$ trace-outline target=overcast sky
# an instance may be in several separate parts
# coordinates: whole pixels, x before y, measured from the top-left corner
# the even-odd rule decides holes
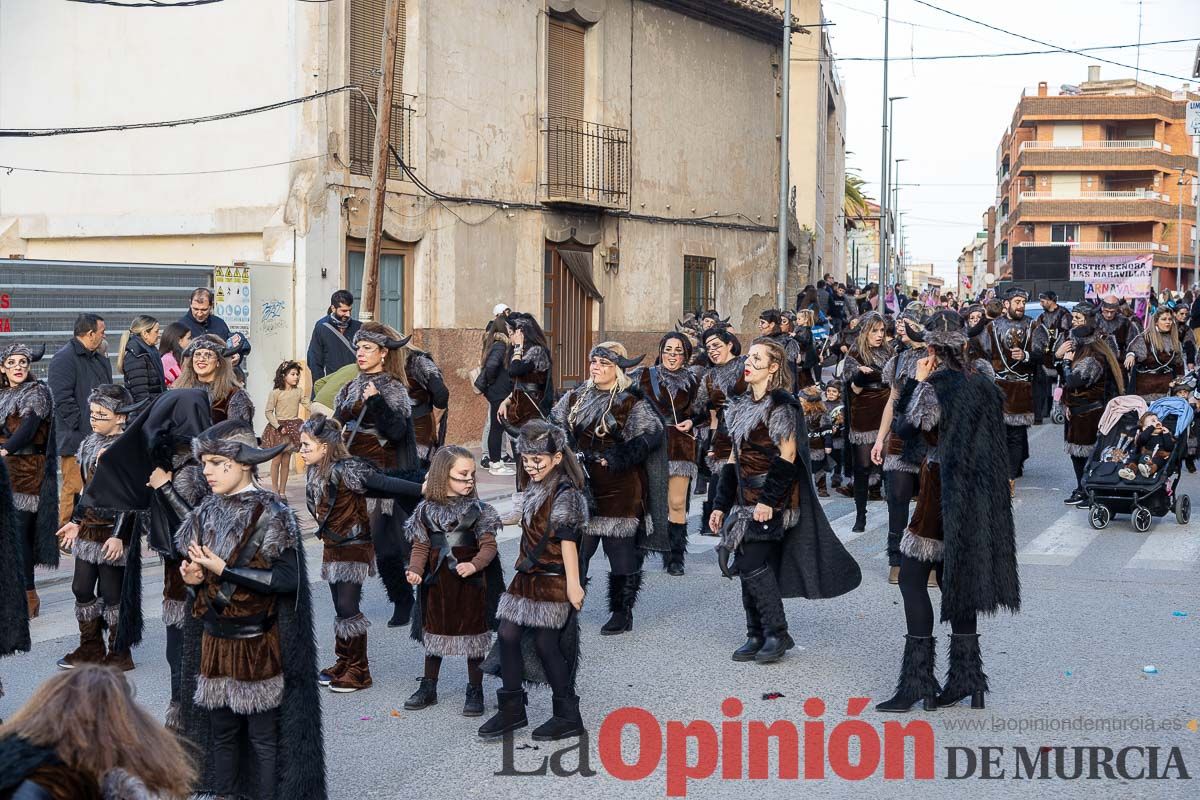
[[[938,275],[953,277],[958,255],[980,226],[981,213],[995,200],[995,152],[1023,90],[1045,80],[1054,94],[1060,85],[1086,81],[1088,64],[1101,64],[1101,79],[1133,77],[1140,51],[1141,80],[1172,89],[1180,88],[1183,81],[1145,73],[1150,70],[1190,80],[1197,42],[1096,51],[1088,55],[1128,65],[1129,69],[1073,54],[921,61],[907,60],[913,56],[1006,52],[1051,49],[950,16],[908,0],[891,0],[889,96],[909,96],[895,104],[894,157],[910,159],[900,166],[900,202],[905,236],[912,263],[933,262]],[[948,0],[931,0],[934,5],[1050,44],[1073,49],[1200,37],[1200,0],[1143,0],[1140,37],[1138,0],[1009,0],[1003,4]],[[823,0],[847,100],[847,168],[856,169],[870,184],[871,196],[878,197],[881,162],[882,62],[843,60],[852,57],[881,57],[883,49],[883,0]]]

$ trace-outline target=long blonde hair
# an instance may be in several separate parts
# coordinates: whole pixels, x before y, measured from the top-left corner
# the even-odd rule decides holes
[[[600,437],[608,434],[608,428],[603,421],[610,411],[617,395],[630,387],[632,381],[621,366],[614,364],[616,372],[616,381],[609,391],[608,403],[605,412],[596,428],[596,432]],[[597,344],[594,349],[605,349],[610,350],[624,359],[628,358],[628,352],[624,345],[615,341],[607,341]],[[576,402],[568,414],[568,426],[574,427],[576,413],[581,405]],[[604,391],[595,386],[593,379],[589,376],[584,388],[593,388],[597,391]]]
[[[886,331],[886,324],[882,316],[877,312],[869,312],[861,316],[855,345],[855,349],[858,355],[864,359],[868,358],[873,350],[869,342],[869,337],[873,329],[878,325]],[[864,366],[873,366],[875,365],[864,362]]]
[[[212,382],[207,384],[200,381],[194,371],[191,356],[185,357],[181,366],[181,373],[172,384],[170,388],[203,388],[207,390],[212,401],[219,403],[242,386],[236,378],[231,360],[224,353],[224,343],[216,335],[207,335],[203,338],[205,346],[195,349],[208,349],[217,354],[217,365]]]
[[[787,389],[788,375],[786,368],[787,355],[785,349],[776,341],[769,337],[758,337],[751,342],[751,346],[760,345],[769,350],[770,363],[780,366],[775,372],[770,374],[766,389],[768,393],[777,389]]]
[[[0,730],[1,737],[18,737],[36,746],[51,749],[68,768],[82,772],[100,783],[109,771],[120,768],[142,781],[156,795],[181,798],[188,796],[195,778],[195,770],[179,739],[160,724],[134,700],[130,686],[122,674],[111,667],[84,664],[74,669],[52,675],[38,687],[28,701],[9,718]]]
[[[390,349],[380,346],[384,353],[383,371],[400,381],[404,386],[408,385],[405,367],[407,356],[407,348]],[[385,336],[390,339],[399,340],[404,337],[396,330],[385,324],[375,321],[363,322],[360,331]]]
[[[145,315],[139,315],[133,319],[127,330],[122,333],[118,352],[117,365],[118,370],[123,370],[127,345],[133,335],[142,336],[140,335],[150,330],[159,323],[157,319],[151,316]]]

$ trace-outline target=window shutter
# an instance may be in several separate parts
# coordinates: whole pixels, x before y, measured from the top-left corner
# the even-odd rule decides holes
[[[349,83],[361,87],[373,104],[376,100],[379,82],[378,75],[381,46],[384,28],[385,4],[392,0],[350,0],[349,9],[348,59],[347,68]],[[370,176],[374,157],[374,137],[375,121],[363,98],[356,93],[351,93],[349,129],[351,173]],[[397,151],[403,155],[408,151],[403,145],[406,138],[403,95],[403,69],[406,40],[406,0],[399,0],[399,11],[397,45],[394,58],[393,103],[390,141]],[[389,168],[388,178],[395,179],[400,177],[399,167],[393,163]]]
[[[583,118],[584,70],[584,30],[558,20],[550,19],[548,23],[548,42],[547,55],[548,71],[547,94],[547,110],[550,117],[562,116],[578,119]]]

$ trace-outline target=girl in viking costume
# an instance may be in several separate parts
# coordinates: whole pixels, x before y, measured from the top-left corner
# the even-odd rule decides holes
[[[832,451],[832,426],[829,413],[822,396],[821,386],[813,384],[802,389],[798,398],[804,415],[807,429],[807,443],[809,458],[816,481],[816,488],[819,497],[829,497],[826,474],[829,455]]]
[[[1132,337],[1125,355],[1124,365],[1127,370],[1136,370],[1131,381],[1137,393],[1149,403],[1169,394],[1171,382],[1185,373],[1185,354],[1182,346],[1172,310],[1162,305],[1155,313],[1146,329]]]
[[[84,663],[106,663],[125,671],[134,669],[127,633],[123,642],[117,642],[127,559],[140,571],[140,553],[134,555],[131,545],[135,538],[136,514],[129,512],[80,504],[76,506],[72,519],[57,532],[64,549],[75,555],[72,588],[80,634],[79,647],[56,662],[60,668],[69,669]],[[99,457],[119,436],[130,413],[136,411],[131,394],[122,386],[103,384],[92,391],[88,399],[92,433],[83,440],[76,455],[85,488],[94,475]],[[108,627],[109,638],[107,654],[102,627]],[[140,596],[129,600],[140,604]]]
[[[908,442],[892,433],[895,403],[907,382],[915,378],[917,362],[925,355],[925,349],[918,343],[923,335],[923,324],[928,316],[928,308],[922,303],[908,303],[896,322],[897,334],[901,346],[897,354],[888,360],[883,370],[883,381],[889,388],[889,398],[881,419],[877,438],[871,450],[872,464],[882,465],[885,480],[888,515],[887,553],[889,565],[889,583],[894,584],[898,582],[900,558],[899,544],[909,522],[909,505],[915,493],[918,477],[924,457],[922,440],[916,439]]]
[[[132,687],[120,673],[103,667],[85,664],[78,669],[55,675],[41,684],[25,704],[5,723],[0,741],[0,796],[25,800],[181,800],[189,796],[196,773],[183,744],[137,704]]]
[[[349,454],[342,439],[342,430],[337,421],[315,413],[300,429],[301,455],[307,466],[306,500],[309,511],[318,524],[317,535],[324,545],[321,573],[322,579],[328,582],[336,616],[334,625],[336,664],[319,672],[319,683],[338,693],[347,693],[370,687],[372,683],[368,660],[367,631],[370,623],[360,611],[362,585],[376,570],[367,497],[418,497],[421,484],[385,475],[369,462]]]
[[[669,551],[663,554],[664,567],[671,576],[683,576],[687,541],[687,504],[690,485],[697,477],[696,456],[695,417],[702,410],[695,404],[699,386],[696,377],[688,368],[692,355],[692,346],[688,338],[679,332],[670,332],[659,341],[659,357],[653,367],[637,370],[630,376],[647,400],[652,404],[664,421],[668,464],[667,494]]]
[[[503,679],[503,687],[497,691],[498,711],[477,731],[482,739],[496,739],[527,725],[525,683],[549,683],[552,693],[553,716],[531,733],[534,740],[556,740],[584,733],[576,686],[579,632],[576,614],[582,607],[584,596],[580,573],[579,544],[588,523],[587,499],[584,494],[584,475],[563,430],[537,419],[522,427],[517,445],[521,465],[532,478],[522,504],[521,537],[515,574],[497,607],[498,640],[482,669]]]
[[[172,389],[191,388],[202,388],[208,390],[210,401],[210,413],[212,425],[228,420],[234,420],[252,424],[254,415],[254,406],[248,394],[238,381],[225,343],[219,336],[206,335],[194,338],[183,352],[184,359],[180,375],[172,385]]]
[[[553,408],[552,422],[565,428],[580,455],[587,474],[591,500],[594,506],[581,552],[581,571],[586,581],[589,563],[602,541],[610,566],[608,592],[610,619],[601,627],[601,635],[616,635],[632,630],[632,613],[643,580],[641,548],[665,550],[666,530],[655,530],[649,501],[661,500],[648,485],[650,476],[646,464],[652,453],[661,449],[665,429],[657,412],[625,371],[638,364],[642,357],[629,359],[623,344],[605,341],[590,352],[590,380],[566,393]]]
[[[15,344],[0,350],[0,458],[5,458],[15,505],[15,520],[22,542],[23,572],[29,619],[38,617],[40,602],[34,582],[34,565],[57,568],[59,559],[58,545],[54,534],[57,530],[58,484],[58,461],[54,430],[51,392],[45,383],[32,377],[29,367],[44,355],[44,345],[36,353],[23,344]]]
[[[420,468],[415,440],[404,349],[409,340],[390,327],[376,322],[366,322],[353,338],[359,375],[340,388],[334,403],[335,416],[341,425],[349,454],[366,460],[380,470],[412,473]],[[368,504],[377,567],[394,610],[387,626],[398,627],[408,623],[413,600],[412,590],[403,575],[408,558],[408,546],[400,528],[405,516],[392,499],[372,499]]]
[[[510,428],[518,430],[529,421],[547,418],[553,406],[552,358],[545,335],[535,318],[531,314],[514,312],[507,316],[507,328],[512,349],[508,370],[512,383],[511,395],[499,406],[498,415]],[[520,495],[528,486],[529,478],[525,470],[517,468],[515,478],[518,495],[514,500],[514,513],[521,508]],[[514,516],[504,519],[506,524],[514,524],[520,520]]]
[[[714,509],[708,521],[711,529],[722,536],[717,558],[725,576],[739,575],[747,624],[747,641],[732,654],[733,661],[777,662],[794,646],[783,607],[783,597],[831,598],[854,589],[862,578],[858,567],[834,535],[816,496],[806,452],[797,448],[808,437],[803,413],[788,389],[787,353],[774,339],[763,337],[756,339],[748,352],[744,370],[747,392],[731,400],[726,409],[726,423],[733,444],[729,461],[722,466]],[[731,554],[737,554],[732,570],[727,562]]]
[[[1090,505],[1082,488],[1082,477],[1086,463],[1093,450],[1097,438],[1099,422],[1106,404],[1112,397],[1124,393],[1124,378],[1117,356],[1103,334],[1097,330],[1097,307],[1084,300],[1072,308],[1072,326],[1068,339],[1059,346],[1056,355],[1061,361],[1063,404],[1066,415],[1064,434],[1067,452],[1071,459],[1077,481],[1076,488],[1064,502],[1084,508]]]
[[[739,340],[722,325],[705,331],[703,340],[707,356],[712,365],[704,373],[699,382],[696,403],[708,413],[710,434],[704,457],[711,476],[708,487],[707,499],[702,505],[700,531],[709,534],[707,521],[711,513],[717,486],[717,477],[723,464],[727,461],[732,450],[731,442],[725,425],[724,412],[729,399],[744,391],[744,361]]]
[[[853,495],[857,517],[851,531],[865,532],[870,473],[873,471],[871,452],[878,435],[890,392],[883,379],[882,371],[893,352],[886,344],[886,323],[877,312],[869,312],[861,317],[856,340],[846,356],[843,376],[847,389],[845,397],[849,451],[848,459],[853,472]]]
[[[476,463],[471,452],[459,446],[449,446],[436,453],[426,479],[425,496],[405,525],[412,547],[412,557],[406,574],[409,583],[419,588],[411,635],[425,646],[424,675],[416,692],[405,702],[405,709],[418,710],[437,703],[437,685],[442,659],[447,656],[466,656],[468,684],[462,715],[481,716],[484,709],[481,663],[491,647],[496,608],[503,586],[495,536],[504,528],[494,507],[477,499],[475,484]]]
[[[270,461],[280,449],[259,449],[251,427],[242,422],[228,421],[214,426],[193,441],[193,451],[213,492],[185,517],[176,535],[177,547],[187,555],[181,571],[189,590],[192,617],[184,629],[183,731],[202,754],[203,773],[194,791],[265,800],[326,797],[311,601],[300,531],[294,514],[278,496],[255,485],[255,466]]]
[[[875,707],[879,711],[906,712],[919,701],[926,710],[955,704],[969,696],[973,708],[982,709],[988,686],[980,651],[976,617],[1006,608],[1016,612],[1020,605],[1004,420],[1004,397],[990,373],[978,372],[964,363],[967,340],[959,314],[947,309],[933,313],[925,329],[926,356],[918,362],[914,380],[906,384],[896,403],[894,433],[905,439],[924,438],[928,449],[920,477],[920,489],[912,519],[902,539],[899,583],[904,605],[907,633],[895,696]],[[928,592],[930,572],[936,572],[941,589],[941,621],[951,623],[949,670],[942,688],[935,677],[934,615]]]
[[[445,436],[449,395],[442,373],[430,354],[407,344],[404,348],[405,358],[405,372],[411,405],[411,417],[417,454],[422,463],[428,463],[433,452],[442,444]],[[441,419],[435,424],[433,413],[436,408],[441,412]]]

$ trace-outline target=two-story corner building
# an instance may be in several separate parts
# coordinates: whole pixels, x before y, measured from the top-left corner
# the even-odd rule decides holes
[[[585,379],[587,349],[599,337],[621,339],[635,352],[648,351],[685,311],[714,306],[743,331],[774,301],[782,14],[765,0],[402,0],[394,86],[391,143],[409,171],[389,165],[378,318],[417,336],[443,367],[453,394],[452,432],[477,431],[482,403],[472,403],[466,374],[478,363],[480,331],[497,301],[539,315],[552,341],[560,385]],[[297,356],[335,288],[359,288],[363,267],[384,0],[206,5],[165,11],[14,0],[0,8],[0,128],[107,125],[222,114],[330,92],[305,103],[184,126],[0,141],[0,162],[20,168],[0,176],[0,257],[97,262],[205,265],[278,263],[290,267],[295,296],[290,321]],[[110,329],[128,323],[126,309],[113,315]]]
[[[1001,277],[1010,276],[1014,248],[1067,243],[1077,252],[1092,255],[1153,255],[1157,286],[1174,289],[1176,261],[1190,265],[1194,251],[1196,150],[1184,127],[1186,102],[1200,98],[1195,91],[1166,89],[1130,80],[1100,80],[1100,68],[1091,66],[1087,81],[1052,94],[1044,82],[1021,98],[998,150],[996,265]]]

